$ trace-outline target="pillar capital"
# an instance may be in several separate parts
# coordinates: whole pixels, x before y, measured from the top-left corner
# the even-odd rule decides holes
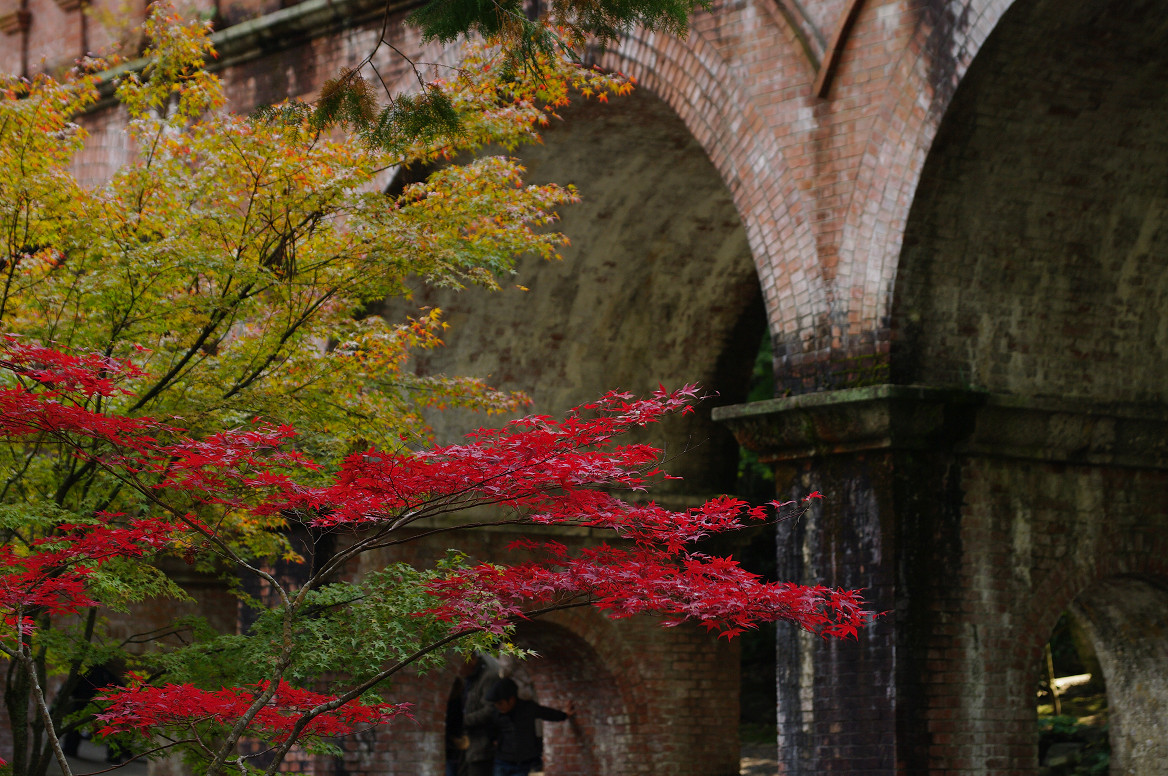
[[[1160,407],[990,393],[981,391],[920,386],[881,385],[819,393],[716,408],[712,417],[728,426],[742,445],[756,452],[763,461],[773,463],[868,451],[939,450],[965,455],[1168,470],[1168,411]]]

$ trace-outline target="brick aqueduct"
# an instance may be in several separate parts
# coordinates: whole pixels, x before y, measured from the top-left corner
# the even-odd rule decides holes
[[[529,390],[541,411],[555,411],[606,390],[698,381],[719,391],[725,404],[702,424],[663,432],[686,480],[678,502],[730,487],[736,438],[774,466],[780,494],[828,493],[823,509],[779,533],[779,568],[787,578],[866,588],[885,617],[857,642],[836,644],[788,631],[778,637],[779,770],[788,774],[1033,773],[1037,766],[1033,695],[1040,653],[1059,615],[1071,607],[1087,625],[1108,681],[1114,774],[1165,773],[1168,745],[1168,315],[1168,1],[1156,0],[717,0],[685,40],[637,33],[597,58],[602,65],[634,75],[641,87],[633,97],[574,111],[525,157],[533,178],[576,182],[585,198],[562,222],[575,247],[561,264],[523,266],[517,279],[531,290],[430,298],[447,309],[456,335],[421,367],[490,375],[500,385]],[[735,648],[693,632],[576,614],[524,626],[517,638],[545,656],[526,668],[544,703],[577,698],[579,722],[548,730],[548,774],[735,774],[738,677]],[[366,0],[312,0],[283,9],[266,0],[230,6],[223,0],[219,62],[237,108],[314,91],[321,81],[366,52],[380,23],[379,6]],[[35,70],[72,58],[101,33],[67,0],[1,0],[0,70]],[[430,677],[401,689],[419,700],[418,724],[360,737],[334,772],[349,774],[438,774],[447,677]],[[119,162],[118,115],[91,116],[95,142],[80,163],[95,178]],[[743,405],[750,367],[764,331],[773,342],[777,399]],[[457,52],[426,49],[403,27],[397,44],[424,61],[456,61]],[[502,535],[483,538],[474,552],[487,558],[508,540]]]

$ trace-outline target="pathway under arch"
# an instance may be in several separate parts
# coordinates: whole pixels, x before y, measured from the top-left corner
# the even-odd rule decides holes
[[[514,638],[515,644],[536,653],[518,666],[532,684],[537,702],[555,708],[564,708],[570,700],[576,708],[575,716],[565,723],[548,723],[543,726],[546,772],[563,776],[611,776],[628,772],[638,757],[635,730],[649,721],[634,719],[628,698],[640,693],[633,677],[617,675],[593,645],[564,625],[543,621],[520,623]]]

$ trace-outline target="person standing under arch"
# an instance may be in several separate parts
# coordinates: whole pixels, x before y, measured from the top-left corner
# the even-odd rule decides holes
[[[484,654],[475,652],[466,662],[461,673],[464,682],[463,695],[462,731],[466,738],[466,746],[458,776],[492,776],[495,750],[494,706],[486,697],[499,677],[498,667],[493,659]]]
[[[492,703],[494,713],[492,721],[495,732],[495,750],[493,776],[527,776],[534,769],[542,769],[542,746],[536,731],[536,720],[554,722],[568,720],[574,712],[572,701],[564,711],[540,705],[533,700],[519,699],[516,682],[510,678],[503,678],[494,683],[487,695],[487,700]]]

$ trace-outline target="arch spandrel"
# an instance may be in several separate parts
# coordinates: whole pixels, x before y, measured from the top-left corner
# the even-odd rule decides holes
[[[786,28],[768,5],[740,3],[694,19],[694,31],[685,42],[638,30],[602,56],[604,65],[631,74],[671,105],[684,120],[729,185],[744,222],[765,295],[782,389],[797,392],[851,385],[856,376],[847,362],[859,356],[887,363],[893,291],[905,228],[919,178],[942,116],[968,66],[1010,3],[1006,0],[961,3],[932,3],[910,7],[898,2],[862,2],[850,45],[847,41],[826,100],[810,96],[816,70],[789,24]],[[841,3],[811,2],[804,10],[821,35],[830,37]],[[766,32],[741,33],[751,23]]]
[[[634,32],[601,59],[605,65],[634,75],[679,112],[734,192],[754,253],[766,299],[780,375],[788,376],[785,388],[795,392],[850,384],[827,362],[863,354],[886,359],[892,291],[903,230],[918,178],[942,112],[974,54],[1009,3],[1000,1],[906,7],[903,3],[861,3],[852,43],[846,40],[827,100],[811,96],[817,66],[797,34],[807,34],[763,2],[718,6],[715,15],[698,15],[690,38],[683,42],[650,33]],[[829,38],[846,7],[838,2],[801,3],[804,19],[820,37]]]

